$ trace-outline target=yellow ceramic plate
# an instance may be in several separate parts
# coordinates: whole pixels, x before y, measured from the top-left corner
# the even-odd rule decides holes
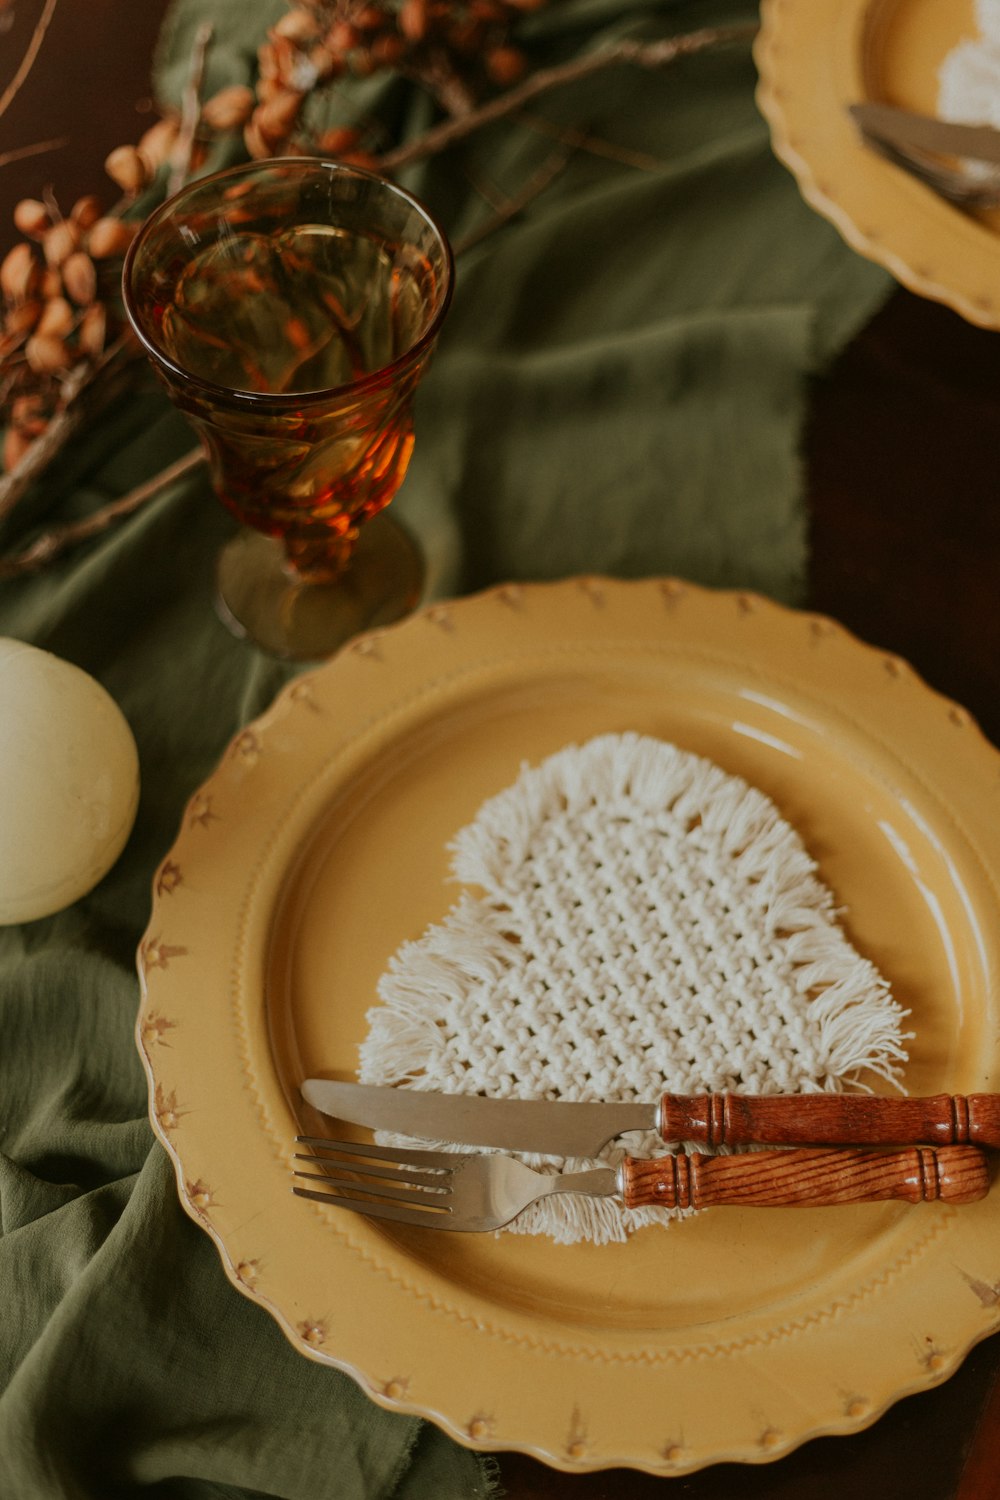
[[[930,114],[937,114],[938,69],[958,41],[978,35],[972,0],[763,0],[755,57],[759,73],[758,104],[769,123],[776,155],[794,172],[805,200],[834,224],[853,248],[886,268],[914,292],[948,304],[973,323],[1000,328],[1000,294],[997,283],[1000,219],[996,209],[974,215],[947,203],[920,182],[863,146],[845,109],[853,103],[874,99]]]
[[[313,1073],[352,1077],[379,975],[398,946],[444,916],[457,894],[447,879],[447,842],[523,765],[601,732],[641,731],[705,755],[765,790],[799,831],[846,909],[845,928],[912,1010],[910,1092],[997,1088],[1000,760],[964,711],[931,693],[902,661],[861,645],[835,624],[743,594],[709,592],[672,581],[577,581],[502,589],[425,611],[399,626],[366,637],[293,685],[237,740],[187,809],[174,847],[156,875],[152,918],[138,957],[144,992],[138,1029],[155,1127],[174,1160],[183,1204],[215,1239],[234,1285],[268,1309],[301,1353],[348,1371],[378,1403],[429,1417],[466,1445],[524,1450],[570,1471],[621,1464],[673,1475],[719,1460],[769,1461],[815,1434],[851,1431],[869,1423],[896,1398],[944,1380],[974,1343],[1000,1324],[1000,1194],[964,1208],[878,1204],[831,1210],[716,1210],[607,1248],[386,1227],[291,1196],[293,1136],[337,1129],[298,1101],[298,1081]]]

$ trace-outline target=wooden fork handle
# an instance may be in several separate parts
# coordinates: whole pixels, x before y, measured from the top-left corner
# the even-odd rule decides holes
[[[622,1194],[626,1206],[701,1207],[720,1205],[753,1206],[823,1206],[897,1199],[913,1203],[939,1200],[959,1204],[982,1198],[990,1188],[987,1156],[974,1146],[948,1146],[938,1149],[915,1147],[886,1152],[846,1149],[806,1148],[715,1156],[702,1154],[672,1155],[646,1160],[625,1157],[620,1167]]]
[[[758,1096],[720,1093],[689,1096],[663,1094],[659,1107],[659,1133],[667,1141],[688,1141],[710,1145],[758,1143],[778,1145],[809,1144],[882,1145],[918,1143],[939,1146],[965,1143],[1000,1147],[1000,1094],[951,1095],[943,1094],[920,1098],[887,1098],[853,1094],[823,1094]]]

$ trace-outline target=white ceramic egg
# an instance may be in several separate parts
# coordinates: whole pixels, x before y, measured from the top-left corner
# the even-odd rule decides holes
[[[97,884],[119,856],[133,825],[138,801],[139,767],[135,741],[122,712],[102,686],[85,672],[50,653],[10,638],[0,638],[0,924],[5,925],[46,916],[71,904]]]

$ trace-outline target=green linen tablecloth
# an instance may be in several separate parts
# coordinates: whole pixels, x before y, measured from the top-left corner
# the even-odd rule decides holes
[[[492,1469],[428,1424],[374,1407],[348,1377],[298,1356],[267,1314],[230,1288],[213,1245],[179,1207],[171,1166],[147,1125],[145,1084],[132,1037],[138,994],[133,954],[148,917],[151,874],[171,843],[183,806],[239,727],[265,708],[292,671],[229,636],[210,607],[213,555],[232,525],[197,471],[114,530],[34,577],[0,586],[0,633],[39,644],[94,673],[123,708],[139,744],[143,789],[136,828],[119,863],[92,894],[56,917],[0,931],[0,1489],[3,1500],[115,1500],[147,1493],[173,1500],[265,1495],[297,1500],[472,1500],[493,1486]],[[436,361],[418,399],[415,460],[395,507],[427,551],[430,595],[458,594],[496,581],[601,572],[629,576],[671,572],[710,584],[748,586],[793,602],[803,589],[807,537],[800,450],[808,381],[870,315],[889,284],[803,205],[755,110],[749,46],[707,52],[655,75],[622,68],[545,97],[532,111],[647,158],[632,166],[581,149],[525,214],[459,255],[458,288]],[[135,392],[58,462],[1,533],[7,549],[126,490],[190,448],[192,436],[158,391],[137,377]],[[498,126],[406,175],[461,243],[489,216],[476,182],[514,195],[553,150],[553,137],[526,123]],[[752,5],[557,0],[524,24],[533,60],[559,60],[618,35],[657,36],[754,15]],[[251,77],[256,46],[282,0],[184,0],[169,17],[157,65],[160,91],[178,96],[198,21],[215,21],[207,88]],[[375,111],[400,140],[427,126],[430,110],[415,88],[377,80],[338,91],[330,120]]]

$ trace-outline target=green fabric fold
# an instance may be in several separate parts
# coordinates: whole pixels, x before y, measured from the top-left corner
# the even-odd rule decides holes
[[[214,554],[232,527],[199,469],[121,524],[36,576],[0,587],[0,632],[39,644],[93,672],[122,706],[138,742],[143,789],[135,830],[117,866],[71,911],[0,934],[0,1494],[27,1500],[113,1500],[153,1493],[166,1499],[474,1500],[491,1492],[491,1469],[431,1425],[377,1408],[347,1376],[298,1355],[267,1313],[231,1288],[211,1240],[181,1211],[172,1169],[147,1124],[145,1082],[132,1037],[138,994],[133,955],[149,915],[151,874],[171,844],[183,807],[239,728],[265,708],[292,671],[231,637],[211,609]],[[418,402],[415,459],[393,509],[420,539],[428,561],[428,597],[456,594],[494,582],[602,572],[630,576],[668,572],[711,584],[751,587],[790,601],[801,598],[808,554],[800,449],[809,380],[870,316],[891,285],[803,204],[755,108],[749,47],[740,44],[697,56],[656,75],[620,67],[545,97],[530,112],[547,123],[505,122],[405,173],[460,245],[490,218],[483,192],[515,195],[552,156],[559,130],[582,130],[596,146],[572,149],[548,188],[518,215],[459,254],[455,301]],[[193,445],[190,430],[148,379],[137,376],[135,390],[72,446],[3,528],[4,547],[24,546],[43,527],[84,514],[163,468]],[[523,29],[534,62],[550,62],[620,35],[658,36],[754,16],[745,3],[561,0],[530,16]],[[214,20],[208,89],[251,78],[257,43],[283,1],[179,0],[166,23],[156,65],[159,96],[177,98],[199,21]],[[425,129],[432,112],[415,88],[378,79],[340,87],[319,110],[327,122],[377,116],[389,140]]]

